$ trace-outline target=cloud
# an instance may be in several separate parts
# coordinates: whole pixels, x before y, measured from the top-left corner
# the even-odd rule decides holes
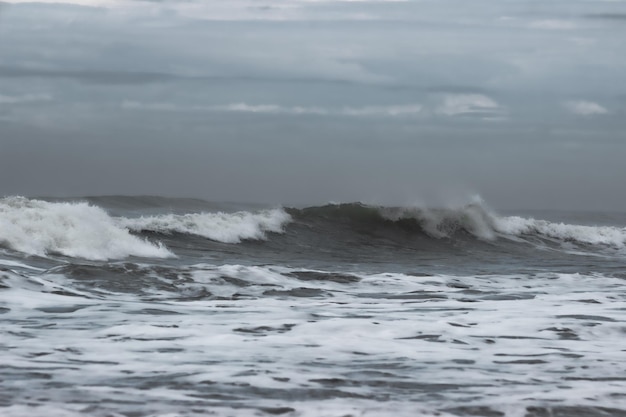
[[[39,102],[44,102],[51,101],[52,97],[47,94],[29,94],[14,96],[0,94],[0,105],[7,104],[17,104]]]
[[[272,114],[315,114],[322,115],[331,114],[328,110],[316,107],[308,107],[296,106],[290,107],[271,104],[258,104],[234,103],[223,105],[178,105],[173,103],[161,102],[146,103],[129,100],[122,101],[121,107],[126,110],[166,111],[171,112],[232,112],[249,113]]]
[[[596,14],[589,14],[585,16],[586,18],[591,19],[599,19],[615,21],[626,21],[626,13],[598,13]]]
[[[171,103],[165,103],[161,102],[153,103],[144,103],[128,100],[122,102],[121,108],[128,110],[136,110],[182,112],[224,112],[291,115],[347,116],[352,117],[403,117],[415,115],[421,113],[423,108],[418,104],[375,106],[351,107],[337,107],[329,108],[313,106],[285,106],[273,104],[264,104],[232,103],[223,105],[203,106],[182,106]]]
[[[207,107],[209,110],[216,111],[252,113],[277,114],[293,114],[295,115],[302,114],[325,115],[330,114],[328,110],[317,107],[306,107],[298,106],[288,107],[271,104],[266,104],[252,105],[245,103],[235,103],[231,104]]]
[[[121,108],[125,110],[138,110],[161,111],[183,111],[182,108],[171,103],[145,103],[129,100],[124,100],[121,105]]]
[[[63,70],[39,68],[0,66],[0,77],[13,78],[60,78],[75,79],[84,82],[99,84],[140,84],[169,81],[179,77],[173,74],[150,72],[108,71],[104,70]]]
[[[375,106],[331,108],[311,107],[294,106],[290,107],[269,104],[255,105],[251,105],[244,103],[237,103],[224,106],[215,106],[211,109],[222,111],[257,113],[282,114],[291,114],[295,115],[302,114],[340,116],[344,116],[363,117],[367,116],[398,117],[415,115],[422,111],[422,106],[417,104],[403,105]]]
[[[437,108],[436,112],[444,115],[451,116],[466,115],[493,116],[502,112],[500,105],[496,101],[489,97],[481,94],[449,94],[444,96],[442,104]]]
[[[587,116],[606,114],[610,113],[607,109],[595,102],[582,100],[577,101],[569,101],[564,104],[567,109],[571,112],[578,115]]]
[[[251,83],[259,82],[317,84],[321,83],[338,84],[359,84],[360,80],[352,80],[347,77],[339,78],[308,76],[283,76],[264,73],[245,75],[229,74],[205,75],[199,71],[193,74],[143,71],[95,70],[54,69],[5,66],[0,65],[0,78],[28,78],[53,79],[68,79],[88,84],[111,85],[127,85],[160,84],[180,81],[205,83],[210,82],[221,83],[228,82]]]
[[[577,27],[573,22],[563,20],[549,19],[544,20],[539,20],[531,22],[528,26],[532,29],[557,30],[571,30]]]
[[[123,3],[119,0],[38,0],[34,1],[30,0],[3,0],[3,3],[14,4],[27,4],[31,3],[44,4],[50,4],[55,6],[60,5],[73,5],[77,6],[98,7],[108,7],[117,5]]]
[[[422,106],[418,104],[411,104],[407,105],[377,106],[369,106],[357,108],[348,107],[344,108],[340,111],[341,114],[351,116],[408,116],[417,114],[422,111]]]

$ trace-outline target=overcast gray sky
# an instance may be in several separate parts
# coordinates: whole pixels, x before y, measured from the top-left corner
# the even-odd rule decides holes
[[[495,208],[557,208],[626,210],[626,1],[447,0],[399,1],[230,0],[226,1],[173,1],[57,0],[53,2],[0,2],[0,195],[73,196],[111,194],[150,194],[198,197],[216,201],[321,204],[330,201],[361,201],[382,204],[425,204],[456,203],[478,194]]]

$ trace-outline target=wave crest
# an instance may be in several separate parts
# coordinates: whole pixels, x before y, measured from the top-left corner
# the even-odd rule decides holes
[[[331,222],[348,223],[361,226],[367,229],[382,228],[392,226],[408,232],[421,232],[431,237],[438,238],[450,237],[459,232],[465,232],[482,239],[491,240],[497,237],[494,227],[495,216],[479,203],[473,203],[456,209],[435,209],[415,207],[394,207],[372,206],[359,203],[343,203],[303,209],[297,213],[305,219],[319,218]]]
[[[495,230],[502,234],[518,236],[535,235],[535,236],[591,245],[605,245],[620,248],[624,248],[626,244],[626,228],[613,227],[607,226],[595,226],[575,225],[560,223],[555,223],[543,220],[538,220],[530,218],[524,218],[515,216],[495,218],[494,226]]]
[[[476,201],[457,208],[434,209],[417,207],[393,207],[371,206],[359,203],[335,204],[298,210],[298,215],[305,219],[322,219],[331,223],[349,223],[367,231],[379,228],[391,227],[407,232],[423,233],[432,238],[452,238],[459,233],[465,233],[482,240],[494,240],[500,237],[511,238],[533,237],[587,245],[602,245],[621,249],[626,247],[626,228],[607,226],[590,226],[559,223],[516,216],[499,216],[486,207],[481,201]]]
[[[429,236],[437,238],[452,237],[456,232],[464,231],[478,238],[488,240],[494,240],[497,236],[494,227],[495,216],[479,203],[472,203],[460,208],[446,209],[404,208],[379,208],[382,218],[398,223],[406,222],[411,220],[416,222],[423,231]]]
[[[0,199],[0,244],[14,250],[30,255],[44,256],[48,254],[56,254],[93,260],[103,260],[124,258],[130,256],[165,258],[175,256],[166,248],[160,244],[150,242],[133,235],[126,229],[120,226],[101,208],[82,202],[49,202],[21,197],[7,197]]]
[[[277,233],[283,233],[285,225],[291,221],[291,216],[282,209],[274,209],[272,210],[264,210],[256,213],[246,212],[226,213],[222,212],[212,213],[193,213],[181,215],[172,214],[134,218],[119,218],[120,224],[132,231],[139,232],[147,231],[167,234],[176,233],[190,234],[225,243],[238,243],[244,240],[258,240],[265,239],[268,232]]]
[[[166,246],[136,235],[145,232],[149,233],[193,235],[224,243],[235,244],[245,240],[266,240],[269,233],[289,233],[287,241],[279,244],[292,244],[295,239],[311,240],[303,243],[319,242],[319,238],[350,242],[365,242],[370,246],[376,244],[375,240],[381,237],[383,244],[396,239],[401,245],[410,244],[414,235],[418,245],[429,245],[428,239],[474,239],[492,241],[502,238],[518,242],[537,243],[566,243],[604,248],[624,249],[626,245],[626,228],[614,226],[589,226],[551,222],[515,216],[498,216],[479,201],[456,208],[387,207],[366,205],[358,203],[336,204],[298,209],[294,208],[231,212],[196,212],[198,204],[194,203],[181,214],[146,215],[142,217],[114,217],[102,208],[83,201],[46,201],[17,197],[0,198],[0,246],[29,255],[57,254],[96,261],[123,258],[130,256],[162,258],[175,256]],[[169,210],[169,203],[157,201],[156,209]],[[121,211],[137,215],[147,213],[142,205],[142,209]],[[176,235],[163,240],[170,243],[186,237]],[[354,239],[355,234],[364,239]]]

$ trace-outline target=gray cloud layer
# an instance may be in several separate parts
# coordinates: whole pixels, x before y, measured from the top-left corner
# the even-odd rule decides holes
[[[242,0],[227,2],[70,1],[66,4],[0,2],[0,194],[77,195],[123,193],[197,196],[215,200],[315,203],[329,201],[363,200],[394,204],[460,199],[477,192],[496,207],[626,209],[626,197],[620,189],[626,171],[620,157],[626,154],[626,90],[626,27],[619,22],[626,13],[626,2],[486,2],[397,2],[287,1],[276,4]]]

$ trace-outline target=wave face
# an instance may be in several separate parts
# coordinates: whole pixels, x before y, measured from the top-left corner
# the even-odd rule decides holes
[[[56,254],[92,260],[106,260],[133,256],[159,258],[172,257],[173,253],[160,244],[153,243],[131,234],[128,229],[121,227],[101,208],[79,202],[75,203],[59,202],[55,203],[19,197],[0,198],[0,244],[10,249],[30,255],[45,256],[49,254]]]
[[[236,253],[240,257],[248,257],[264,250],[275,253],[294,254],[345,253],[355,258],[370,256],[377,248],[394,246],[409,258],[416,252],[435,251],[443,255],[452,253],[462,243],[485,253],[496,246],[501,253],[518,251],[529,246],[572,247],[590,252],[626,248],[626,228],[615,226],[596,226],[569,224],[516,216],[498,216],[479,201],[455,208],[384,207],[358,203],[332,204],[316,207],[263,209],[256,206],[243,209],[234,205],[217,204],[193,200],[146,197],[92,197],[84,201],[47,201],[17,197],[0,198],[0,246],[28,255],[60,255],[97,261],[130,257],[161,258],[178,256],[180,247],[199,251]],[[255,251],[244,245],[238,249],[225,249],[214,244],[238,244],[250,241],[258,241]]]

